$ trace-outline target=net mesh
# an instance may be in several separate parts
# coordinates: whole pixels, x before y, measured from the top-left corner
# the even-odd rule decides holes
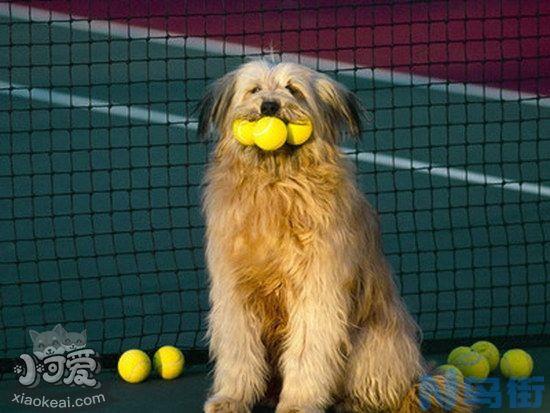
[[[359,143],[348,142],[342,150],[356,162],[358,183],[380,212],[385,246],[404,299],[423,330],[426,344],[435,348],[473,338],[544,340],[550,335],[550,147],[547,133],[550,127],[550,8],[545,1],[425,2],[319,2],[279,3],[148,1],[107,2],[59,1],[2,2],[0,11],[0,358],[16,357],[30,348],[29,328],[42,330],[61,322],[67,330],[87,328],[89,345],[102,354],[114,354],[131,347],[151,349],[167,343],[202,352],[208,299],[203,250],[204,225],[200,211],[201,182],[211,143],[198,140],[192,110],[207,84],[251,57],[263,56],[300,62],[325,72],[354,90],[374,116]]]

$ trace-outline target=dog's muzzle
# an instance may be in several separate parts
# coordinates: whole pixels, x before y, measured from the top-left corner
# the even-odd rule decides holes
[[[278,111],[280,107],[279,103],[275,101],[263,101],[260,108],[261,112],[262,115],[269,116],[275,115]]]

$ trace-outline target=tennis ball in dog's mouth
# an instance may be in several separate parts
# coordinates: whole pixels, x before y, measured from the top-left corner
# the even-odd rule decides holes
[[[147,378],[151,370],[151,361],[148,355],[143,351],[136,349],[132,349],[123,353],[121,357],[119,358],[117,366],[118,372],[121,378],[130,383],[137,383],[141,382]]]
[[[516,349],[505,352],[500,362],[500,369],[503,376],[517,380],[525,379],[531,376],[533,368],[533,360],[529,354],[523,350]]]
[[[185,362],[184,354],[177,348],[172,346],[163,346],[156,351],[153,358],[153,363],[155,370],[160,377],[168,380],[176,378],[182,373]]]
[[[287,142],[292,145],[300,145],[306,142],[310,137],[312,133],[313,129],[312,122],[308,119],[303,119],[305,120],[295,123],[288,123],[287,127],[288,133]]]
[[[254,138],[252,134],[253,129],[255,125],[255,122],[251,122],[247,120],[243,119],[238,119],[233,122],[232,130],[234,138],[242,144],[248,146],[254,145]]]
[[[273,151],[278,149],[285,144],[287,137],[287,128],[285,124],[281,119],[274,117],[261,117],[255,124],[252,130],[252,135],[254,139],[254,143],[260,148],[265,151]]]

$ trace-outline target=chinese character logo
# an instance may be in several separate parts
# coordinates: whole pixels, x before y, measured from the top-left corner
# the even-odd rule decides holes
[[[468,378],[464,379],[460,376],[453,376],[452,370],[445,378],[444,383],[432,376],[422,376],[419,385],[419,403],[422,411],[431,411],[432,406],[440,406],[445,412],[451,412],[457,406],[461,396],[458,391],[463,383],[463,399],[466,404],[478,406],[482,406],[499,411],[505,406],[501,381],[498,377],[489,377],[485,379]],[[538,409],[542,407],[544,387],[544,377],[530,377],[520,380],[508,380],[506,386],[508,398],[508,407],[512,409]]]
[[[33,344],[33,354],[22,354],[14,367],[14,371],[18,377],[20,384],[29,387],[34,387],[42,380],[47,383],[99,388],[100,384],[94,376],[100,371],[100,365],[97,360],[98,356],[95,351],[86,347],[86,330],[79,333],[66,331],[59,323],[52,330],[39,333],[33,330],[29,331]]]

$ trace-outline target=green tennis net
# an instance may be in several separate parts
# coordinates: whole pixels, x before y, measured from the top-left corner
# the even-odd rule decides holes
[[[221,5],[178,1],[132,2],[72,1],[0,3],[0,350],[0,358],[14,358],[31,347],[28,329],[46,330],[61,322],[67,330],[87,329],[89,345],[102,354],[115,354],[132,347],[152,349],[162,344],[177,345],[192,354],[204,354],[205,316],[209,308],[203,246],[204,228],[200,204],[202,178],[212,143],[197,139],[193,109],[207,84],[250,58],[262,57],[301,62],[331,75],[355,91],[373,115],[359,142],[346,142],[342,150],[355,162],[358,183],[381,214],[385,248],[406,304],[422,327],[427,348],[445,350],[450,344],[484,338],[536,344],[550,338],[550,30],[550,7],[543,1],[431,2],[301,2],[283,7],[266,1],[251,5],[232,0]]]

